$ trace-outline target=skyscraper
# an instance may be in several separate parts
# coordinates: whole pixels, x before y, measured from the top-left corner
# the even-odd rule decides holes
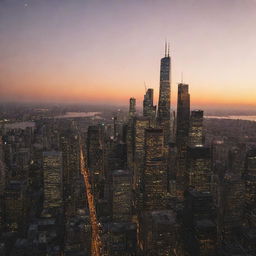
[[[132,117],[134,117],[136,113],[136,99],[134,98],[130,98],[129,112],[129,116]]]
[[[176,213],[171,210],[162,210],[158,211],[148,211],[143,219],[142,227],[143,225],[144,246],[143,250],[144,254],[142,255],[154,256],[173,255],[177,255],[176,253],[178,241],[180,227],[176,219]]]
[[[133,169],[134,155],[134,130],[136,110],[136,99],[134,98],[130,98],[129,105],[129,112],[127,128],[126,140],[127,144],[127,163],[128,169],[132,170]]]
[[[222,206],[218,207],[219,213],[219,230],[221,233],[221,239],[226,241],[230,241],[234,240],[234,239],[237,234],[237,230],[242,227],[242,221],[244,205],[244,183],[240,175],[232,173],[226,173],[224,178],[222,182],[219,187],[219,202]]]
[[[70,130],[67,130],[61,134],[60,141],[60,147],[62,152],[63,166],[63,192],[64,206],[66,210],[66,214],[69,215],[75,214],[78,206],[79,194],[79,188],[78,184],[81,178],[80,175],[80,163],[79,140],[77,135]]]
[[[24,228],[23,224],[26,223],[26,212],[27,208],[26,201],[26,188],[27,186],[25,182],[20,181],[12,180],[7,186],[4,193],[4,212],[5,210],[4,219],[4,224],[7,230],[10,231],[21,231],[23,227]]]
[[[149,88],[144,96],[143,105],[143,116],[145,117],[149,117],[151,120],[155,118],[156,112],[156,106],[153,105],[153,96],[154,92],[153,89]]]
[[[99,197],[101,193],[102,187],[101,189],[101,184],[105,177],[104,172],[104,148],[103,131],[103,127],[99,125],[97,126],[89,126],[88,128],[87,141],[87,151],[88,167],[91,174],[93,191],[94,191],[96,200],[100,198]]]
[[[188,142],[189,128],[190,106],[190,96],[188,91],[189,87],[187,84],[180,83],[178,86],[178,91],[177,114],[177,121],[176,119],[177,124],[176,133],[177,155],[177,163],[176,184],[177,194],[178,198],[183,199],[183,195],[185,188],[185,179],[187,151]]]
[[[135,125],[134,152],[134,175],[133,173],[134,185],[137,189],[141,182],[142,173],[143,171],[144,161],[145,151],[144,147],[145,137],[145,129],[150,127],[150,122],[148,118],[144,117],[136,117],[135,120]]]
[[[179,85],[178,83],[178,87],[177,116],[177,123],[176,136],[176,140],[178,145],[183,144],[187,144],[188,140],[189,129],[190,111],[190,102],[189,85],[187,84],[180,83]]]
[[[159,128],[163,129],[164,137],[164,144],[168,143],[170,139],[170,89],[171,91],[170,84],[170,77],[171,59],[169,55],[169,46],[167,51],[167,47],[165,44],[165,57],[161,59],[160,74],[160,85],[159,96],[158,109],[158,113],[157,117]]]
[[[203,111],[201,110],[195,110],[191,112],[190,120],[189,137],[189,146],[192,147],[202,146],[203,144]]]
[[[44,207],[45,209],[53,207],[58,207],[62,206],[63,198],[63,183],[62,162],[62,154],[61,152],[53,151],[49,151],[47,152],[43,152],[43,162],[44,184]]]
[[[243,176],[245,183],[245,216],[247,224],[247,225],[251,226],[253,222],[253,215],[255,215],[256,209],[256,149],[251,149],[253,150],[248,151],[246,156],[245,165],[245,170]]]
[[[163,133],[162,129],[156,129],[150,128],[145,130],[145,157],[143,177],[144,193],[144,210],[155,210],[164,209],[165,203],[165,197],[167,193],[168,184],[167,175],[167,168],[166,163],[164,160],[164,142]]]
[[[185,255],[196,256],[194,255],[216,256],[217,242],[216,210],[211,193],[207,192],[200,192],[194,189],[190,189],[185,192],[184,213],[183,211],[184,239],[185,245],[187,252]]]
[[[126,170],[114,170],[112,174],[112,208],[113,220],[122,222],[123,221],[130,221],[132,214],[132,179],[130,171]]]
[[[186,183],[186,187],[190,186],[194,188],[198,191],[211,191],[211,179],[212,175],[211,164],[211,155],[210,148],[202,147],[195,147],[193,148],[188,148],[187,157],[187,166],[185,176]]]

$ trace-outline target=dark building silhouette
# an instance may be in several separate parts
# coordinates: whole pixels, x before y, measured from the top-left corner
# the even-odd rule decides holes
[[[253,150],[248,151],[246,155],[245,164],[245,170],[243,176],[245,183],[245,216],[246,224],[249,226],[254,226],[256,227],[255,219],[256,211],[256,149],[251,149]]]
[[[27,203],[27,199],[26,192],[27,186],[25,182],[18,181],[14,180],[12,180],[7,186],[4,193],[4,224],[7,231],[18,232],[24,231],[24,228],[26,224],[27,218],[26,220],[27,208],[28,208]]]
[[[137,228],[136,223],[128,222],[115,222],[113,223],[109,223],[104,226],[103,233],[107,234],[105,243],[107,248],[107,255],[116,256],[131,256],[136,255],[137,249],[137,233],[136,235]],[[104,234],[103,237],[104,239]]]
[[[134,156],[134,152],[135,134],[135,120],[136,108],[135,110],[136,101],[134,98],[130,98],[129,112],[128,119],[126,136],[127,150],[127,163],[128,169],[133,170]]]
[[[144,246],[143,251],[143,255],[152,256],[175,255],[176,249],[177,251],[178,239],[180,230],[180,226],[177,221],[175,212],[171,210],[162,210],[160,211],[153,211],[146,213],[143,220],[144,238],[143,244]]]
[[[218,223],[220,235],[219,239],[228,242],[232,242],[238,239],[237,235],[240,229],[243,225],[244,196],[245,190],[244,183],[242,179],[241,180],[241,175],[230,173],[226,173],[221,185],[219,187],[219,202],[220,200],[219,209],[219,223]]]
[[[189,130],[190,110],[190,101],[189,86],[190,85],[182,83],[178,84],[178,91],[177,112],[177,122],[176,137],[176,141],[178,145],[185,144],[187,145],[188,141]]]
[[[228,170],[233,173],[241,176],[244,171],[246,154],[246,146],[244,143],[240,143],[236,145],[231,147],[229,150],[228,155]]]
[[[185,179],[186,165],[187,151],[189,131],[190,109],[190,95],[188,90],[190,88],[187,84],[180,83],[178,86],[178,95],[177,108],[176,133],[177,155],[177,161],[176,184],[176,189],[178,198],[182,199],[185,188]]]
[[[60,148],[62,152],[63,166],[63,192],[64,206],[66,210],[66,214],[71,216],[75,214],[79,206],[79,201],[81,192],[79,189],[79,184],[81,179],[80,168],[80,155],[79,140],[78,135],[74,134],[71,130],[67,130],[61,134],[60,139]]]
[[[90,171],[94,194],[96,200],[99,199],[103,189],[102,184],[104,180],[105,176],[104,169],[104,158],[105,152],[104,133],[103,126],[99,125],[95,126],[89,126],[87,136],[87,162],[89,171]]]
[[[217,236],[216,215],[216,211],[211,194],[208,192],[200,192],[194,189],[190,189],[185,192],[184,215],[183,223],[184,227],[184,235],[185,247],[188,255],[194,256],[198,255],[211,256],[215,256],[217,249]]]

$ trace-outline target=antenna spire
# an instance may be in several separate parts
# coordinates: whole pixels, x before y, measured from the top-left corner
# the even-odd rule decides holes
[[[144,80],[145,94],[147,92],[147,88],[146,83]]]
[[[167,55],[167,43],[165,39],[165,58]]]
[[[183,72],[181,72],[181,83],[183,83]]]
[[[167,52],[168,56],[169,58],[170,48],[170,43],[168,41],[168,54]]]

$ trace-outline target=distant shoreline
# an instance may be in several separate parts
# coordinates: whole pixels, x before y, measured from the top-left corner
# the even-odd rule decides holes
[[[207,119],[222,119],[237,120],[252,121],[256,121],[256,115],[230,115],[222,116],[224,115],[218,116],[214,115],[210,116],[212,115],[208,115],[204,117]]]

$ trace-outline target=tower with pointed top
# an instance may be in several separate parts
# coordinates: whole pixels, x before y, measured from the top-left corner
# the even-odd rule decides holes
[[[160,74],[160,84],[159,97],[158,108],[157,119],[159,127],[163,129],[164,135],[164,144],[167,144],[170,140],[170,99],[171,89],[170,85],[171,63],[171,59],[169,55],[169,44],[165,43],[165,54],[164,58],[161,59]]]

